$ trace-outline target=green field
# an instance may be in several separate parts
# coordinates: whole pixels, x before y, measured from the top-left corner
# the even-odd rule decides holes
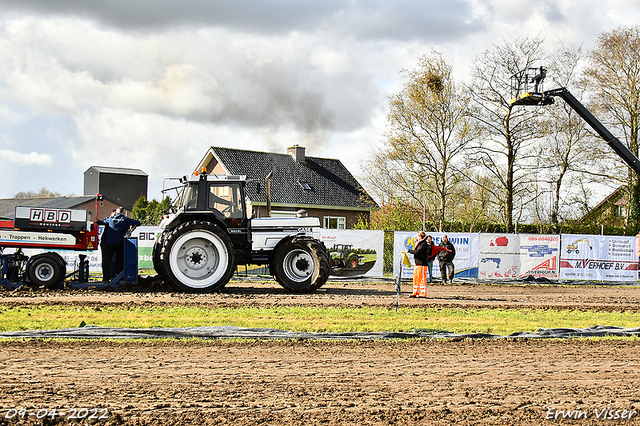
[[[599,325],[626,327],[637,327],[640,322],[640,312],[597,312],[566,310],[486,309],[470,309],[439,308],[431,309],[411,308],[389,309],[385,308],[295,307],[260,308],[254,307],[221,308],[167,307],[135,308],[130,309],[57,306],[41,307],[14,307],[0,306],[0,331],[45,330],[77,327],[82,324],[98,326],[137,328],[162,327],[191,327],[220,325],[273,328],[296,332],[366,332],[426,330],[444,330],[460,334],[475,333],[486,333],[506,335],[522,331],[535,332],[542,328],[581,328]]]

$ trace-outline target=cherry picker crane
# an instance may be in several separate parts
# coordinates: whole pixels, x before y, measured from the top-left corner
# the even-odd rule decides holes
[[[537,68],[528,68],[512,76],[512,87],[515,92],[515,96],[511,101],[511,105],[549,105],[554,103],[554,97],[558,97],[562,99],[602,138],[627,165],[640,175],[640,160],[629,150],[627,146],[612,134],[608,130],[593,114],[564,87],[543,91],[543,85],[547,70],[543,67]]]

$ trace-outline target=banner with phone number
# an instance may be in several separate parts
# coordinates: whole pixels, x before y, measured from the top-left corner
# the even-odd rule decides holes
[[[560,242],[560,235],[514,234],[481,234],[479,244],[479,272],[478,277],[482,279],[516,279],[526,277],[558,279],[558,258]]]

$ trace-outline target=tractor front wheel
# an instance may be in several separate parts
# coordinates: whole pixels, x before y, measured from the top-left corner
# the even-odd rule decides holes
[[[330,272],[329,254],[324,244],[317,240],[307,237],[293,237],[281,243],[274,254],[271,266],[271,270],[277,282],[286,289],[299,293],[311,292],[319,288],[326,283]]]

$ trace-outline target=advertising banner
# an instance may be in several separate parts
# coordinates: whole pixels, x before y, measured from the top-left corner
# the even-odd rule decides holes
[[[518,234],[480,234],[479,241],[479,254],[478,277],[481,279],[512,279],[516,278],[519,267],[520,247],[520,240]]]
[[[454,246],[456,250],[456,255],[453,261],[455,268],[454,278],[476,278],[478,275],[478,242],[479,234],[475,233],[446,233],[432,232],[427,234],[432,236],[435,245],[439,245],[441,241],[442,235],[446,234],[449,240]],[[394,255],[393,272],[395,277],[400,272],[402,257],[402,252],[414,248],[417,241],[417,232],[398,231],[394,233]],[[412,278],[414,261],[413,260],[413,255],[407,254],[412,264],[411,268],[405,265],[402,266],[402,278],[407,279]],[[434,260],[433,277],[440,278],[439,262]]]
[[[86,256],[85,260],[89,261],[89,272],[102,273],[102,259],[100,250],[88,251],[78,251],[55,249],[57,250],[49,249],[22,249],[23,253],[29,257],[46,252],[55,252],[59,254],[67,264],[66,269],[68,274],[78,267],[80,259],[78,258],[81,254]]]
[[[556,235],[518,234],[481,234],[479,249],[479,279],[516,279],[530,276],[538,278],[558,279],[558,257],[560,242],[560,237]]]
[[[152,253],[156,237],[160,234],[160,228],[157,226],[140,226],[131,231],[131,237],[136,237],[138,240],[138,269],[153,269]]]
[[[362,276],[383,277],[383,263],[384,231],[354,230],[321,229],[321,240],[328,249],[331,259],[331,276],[349,277]]]
[[[560,235],[546,235],[520,234],[520,266],[518,276],[520,278],[531,276],[535,278],[546,278],[556,280],[559,278],[559,265]]]
[[[564,234],[561,236],[560,279],[567,279],[603,281],[638,281],[638,250],[635,237]]]

